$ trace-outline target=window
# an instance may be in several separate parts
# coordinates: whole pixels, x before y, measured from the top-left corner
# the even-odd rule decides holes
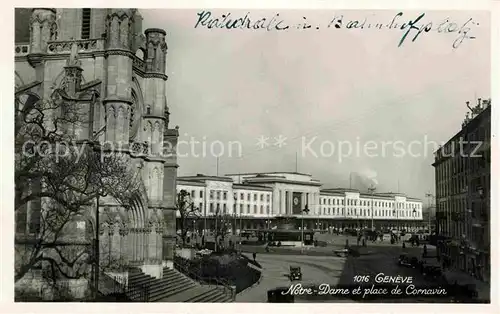
[[[254,197],[253,198],[254,201],[257,201],[257,194],[253,194]]]
[[[240,204],[240,214],[244,213],[243,212],[243,204]]]
[[[253,210],[254,213],[257,213],[257,205],[254,205]]]
[[[223,205],[223,213],[225,214],[227,212],[227,208],[225,202]]]
[[[81,39],[89,39],[90,37],[91,17],[91,9],[89,8],[83,8],[82,11],[82,16],[81,35]]]
[[[203,203],[200,202],[199,205],[199,210],[202,211],[203,209]]]
[[[220,200],[220,191],[217,191],[217,200]]]
[[[266,208],[268,214],[269,212],[270,214],[270,207],[268,204]]]
[[[214,208],[213,203],[210,203],[210,213],[213,213],[214,212]]]
[[[193,189],[191,192],[191,197],[194,198],[195,196],[195,192]]]
[[[23,233],[23,235],[26,231],[27,217],[27,213],[26,208],[27,210],[27,206],[23,206],[17,210],[15,214],[16,218],[15,217],[16,229],[16,233]]]
[[[268,193],[267,198],[267,202],[270,202],[270,196]]]
[[[240,193],[240,199],[243,200],[244,200],[244,194],[242,193]]]
[[[264,212],[264,210],[263,205],[260,205],[260,214],[263,214]]]
[[[247,205],[247,213],[250,214],[250,205]]]
[[[264,195],[262,194],[260,194],[260,201],[263,201],[264,199]]]
[[[213,200],[214,196],[214,191],[210,190],[210,199]]]
[[[32,201],[31,203],[29,215],[28,220],[29,218],[29,223],[28,228],[29,228],[28,232],[31,234],[38,234],[40,231],[40,220],[41,216],[40,207],[40,203],[37,199],[37,201]]]
[[[248,193],[247,196],[247,200],[250,201],[250,193]]]
[[[199,197],[202,198],[203,198],[203,191],[199,191]]]

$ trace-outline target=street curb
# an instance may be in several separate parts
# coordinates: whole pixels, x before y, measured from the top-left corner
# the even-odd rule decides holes
[[[260,284],[263,278],[262,271],[260,270],[259,269],[260,273],[259,280],[252,285],[239,292],[238,295],[239,295],[247,291],[248,291],[256,286]],[[256,268],[255,266],[256,270],[258,270],[257,267]]]

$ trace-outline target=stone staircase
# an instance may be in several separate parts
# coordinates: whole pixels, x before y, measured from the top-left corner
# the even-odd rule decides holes
[[[137,269],[129,272],[127,296],[133,301],[140,302],[207,302],[211,303],[224,302],[233,302],[231,296],[225,291],[223,287],[214,285],[202,285],[175,270],[168,268],[163,268],[163,278],[157,279],[145,274]]]

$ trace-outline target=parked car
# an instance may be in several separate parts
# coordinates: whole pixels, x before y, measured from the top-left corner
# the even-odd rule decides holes
[[[298,280],[302,280],[302,276],[301,269],[300,267],[296,267],[290,266],[290,272],[289,277],[291,281]]]
[[[280,288],[271,289],[267,291],[268,300],[266,301],[269,303],[294,303],[294,295],[292,294],[286,294],[285,292],[289,290],[289,287],[278,287]]]
[[[452,296],[453,294],[453,301],[456,302],[466,302],[477,298],[478,297],[478,293],[476,288],[474,284],[464,284],[462,285],[458,284],[454,284],[449,287],[450,293]]]
[[[347,257],[349,253],[349,249],[345,248],[347,249],[343,249],[335,250],[333,251],[335,255],[339,256],[340,257]]]
[[[419,264],[418,258],[414,257],[414,256],[412,257],[406,254],[401,254],[399,258],[398,259],[398,265],[412,268],[416,268],[420,265]]]
[[[355,249],[349,248],[343,248],[345,249],[334,250],[333,252],[336,256],[343,257],[351,256],[355,257],[359,257],[360,255],[359,251]]]
[[[436,279],[442,276],[443,275],[442,272],[441,267],[437,266],[424,266],[423,269],[423,275]]]
[[[409,259],[409,256],[406,254],[401,254],[398,259],[397,262],[399,266],[407,266],[407,267],[411,266]]]

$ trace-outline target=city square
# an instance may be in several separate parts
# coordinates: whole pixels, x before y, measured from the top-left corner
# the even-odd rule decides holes
[[[16,302],[140,302],[241,303],[285,302],[490,303],[491,274],[491,97],[488,58],[476,59],[476,53],[489,46],[489,23],[475,23],[466,13],[422,13],[399,29],[394,25],[416,13],[380,12],[369,15],[378,23],[359,25],[363,11],[342,12],[311,10],[310,16],[294,10],[226,13],[222,10],[163,10],[124,8],[19,8],[15,10],[15,172],[14,293]],[[447,26],[468,23],[475,29],[459,34],[439,28],[428,37],[443,44],[437,54],[407,36],[419,20],[425,29],[444,19]],[[436,72],[449,73],[449,82],[418,70],[431,59]],[[401,78],[409,72],[419,84],[406,84]],[[338,42],[354,49],[339,49],[330,42],[334,33]],[[384,290],[398,286],[406,289],[402,296]],[[220,14],[226,21],[211,20]],[[352,294],[358,286],[362,296]],[[351,36],[356,28],[361,35]],[[323,289],[332,293],[318,294]]]

